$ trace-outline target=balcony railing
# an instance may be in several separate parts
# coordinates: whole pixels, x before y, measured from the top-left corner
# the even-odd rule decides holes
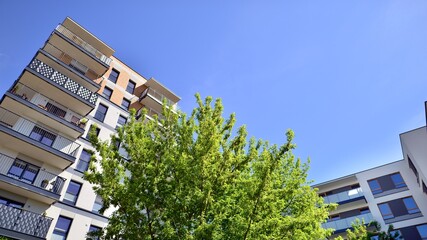
[[[46,238],[49,229],[53,218],[46,217],[40,214],[21,209],[8,206],[0,204],[0,228],[2,228],[34,236],[42,238]]]
[[[361,188],[356,188],[358,189],[354,189],[342,192],[336,194],[330,195],[323,197],[325,203],[338,203],[346,201],[360,197],[364,196],[363,192]]]
[[[95,57],[108,65],[110,65],[110,64],[112,60],[111,59],[107,57],[94,47],[79,37],[68,29],[61,25],[56,26],[56,30],[78,45],[83,48],[88,52]]]
[[[39,168],[24,161],[19,159],[15,159],[9,156],[0,153],[0,174],[26,183],[34,186],[54,193],[60,195],[62,189],[65,181],[65,179],[54,174]]]
[[[140,101],[148,95],[149,95],[157,100],[161,103],[163,103],[163,99],[166,99],[166,102],[167,106],[173,106],[175,103],[162,94],[151,88],[146,88],[142,93],[140,97]]]
[[[50,54],[54,57],[78,72],[89,79],[90,80],[95,80],[99,78],[100,77],[96,72],[89,68],[85,65],[79,62],[61,50],[57,48],[51,44],[47,43],[44,48],[45,51]]]
[[[335,229],[335,231],[347,229],[352,227],[352,225],[351,225],[357,218],[361,220],[363,219],[365,223],[368,223],[374,220],[374,219],[371,213],[366,213],[364,214],[363,214],[347,218],[337,220],[329,222],[323,223],[322,226],[324,228],[331,228]]]
[[[9,92],[27,101],[43,110],[63,119],[68,122],[74,125],[79,126],[80,120],[84,118],[68,108],[50,99],[34,90],[23,84],[19,83],[12,88]]]
[[[27,119],[17,115],[3,108],[0,108],[0,124],[4,126],[8,127],[14,131],[43,144],[47,147],[55,149],[60,151],[68,155],[75,157],[77,151],[81,144],[76,143],[69,139],[61,135],[54,133],[39,125]]]
[[[84,87],[62,74],[43,62],[35,58],[28,67],[34,70],[54,83],[65,88],[68,91],[77,95],[77,96],[91,104],[95,104],[98,96],[97,94]]]

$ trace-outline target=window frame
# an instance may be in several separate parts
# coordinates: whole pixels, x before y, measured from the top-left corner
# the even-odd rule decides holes
[[[83,149],[80,155],[79,160],[75,168],[76,171],[83,172],[87,171],[89,166],[92,154],[90,154],[89,150],[85,149]],[[86,155],[83,160],[82,156],[84,153],[87,154],[88,158],[89,159],[86,159]],[[84,166],[83,168],[78,166]]]
[[[40,170],[40,167],[17,158],[18,159],[15,159],[12,165],[9,169],[7,174],[8,176],[30,184],[33,184]],[[34,174],[33,179],[29,179],[25,178],[25,173],[28,173],[26,172],[32,173]],[[18,174],[10,171],[14,168],[16,168],[21,170],[22,171]],[[35,173],[28,170],[31,168],[34,170],[37,169]],[[18,164],[20,165],[15,165]]]
[[[130,79],[129,80],[126,88],[126,92],[131,93],[129,94],[134,94],[134,93],[136,87],[136,83]],[[129,87],[131,86],[128,85],[133,84],[133,87],[132,87],[130,92],[129,89],[130,91]]]
[[[115,129],[117,130],[120,126],[121,127],[127,123],[128,118],[120,114],[118,119],[116,125]],[[121,119],[124,119],[124,123],[123,124],[121,123],[120,122]]]
[[[379,179],[370,179],[372,180],[368,180],[368,184],[370,188],[373,195],[375,195],[383,192],[382,188],[378,180]],[[374,189],[372,185],[370,184],[374,182],[375,182],[377,182],[375,183],[379,186],[378,187]]]
[[[385,220],[391,219],[395,217],[388,203],[387,202],[385,203],[378,204],[378,207],[383,218]],[[386,207],[389,212],[390,213],[385,214],[382,210],[381,206],[386,206]]]
[[[411,195],[410,197],[406,197],[402,199],[403,202],[406,209],[408,213],[409,214],[415,214],[420,212],[420,210],[417,204]],[[414,205],[416,205],[414,206],[416,207],[408,208],[407,201],[411,201],[410,203]]]
[[[29,135],[30,138],[47,146],[49,146],[51,147],[55,141],[57,137],[57,135],[50,132],[38,126],[34,126]],[[52,141],[49,143],[44,140],[47,139]]]
[[[112,99],[111,98],[113,91],[112,89],[106,86],[105,86],[103,91],[101,95],[108,99]],[[105,94],[105,90],[107,90],[111,93],[108,95]]]
[[[396,189],[401,188],[407,187],[407,186],[402,176],[399,172],[395,173],[394,173],[390,175],[390,177],[392,181],[395,186]],[[395,182],[395,178],[392,177],[394,176],[398,176],[400,178],[401,182]]]
[[[76,205],[76,203],[78,199],[79,195],[83,185],[82,183],[71,180],[64,195],[63,203],[64,202],[72,205]],[[73,184],[75,184],[79,186],[77,193],[74,195],[72,195],[73,194],[69,192],[70,186]],[[74,202],[68,199],[66,199],[67,195],[67,194],[74,196],[75,198]]]
[[[65,217],[61,215],[60,215],[56,223],[53,231],[52,236],[60,236],[64,238],[62,239],[67,239],[68,234],[70,231],[71,226],[73,222],[73,219],[71,218]],[[68,220],[69,220],[69,222],[67,228],[68,229],[65,229],[57,228],[58,224],[59,223],[61,219]]]
[[[101,122],[103,122],[104,121],[106,116],[108,112],[108,106],[103,105],[105,104],[100,103],[98,106],[94,116],[94,120],[95,119]],[[101,106],[103,108],[105,108],[105,112],[101,112],[100,110]]]
[[[89,233],[102,230],[102,227],[99,227],[94,225],[90,225],[89,229],[86,236],[86,239],[95,240],[99,240],[99,236],[89,236]]]
[[[121,108],[122,108],[126,110],[129,110],[131,103],[131,101],[125,98],[123,98],[122,101],[121,106],[120,104]],[[124,103],[128,103],[127,107],[122,104]]]
[[[110,73],[108,79],[110,81],[114,83],[117,83],[118,77],[119,79],[120,72],[117,70],[113,68]],[[113,73],[117,74],[114,77]]]

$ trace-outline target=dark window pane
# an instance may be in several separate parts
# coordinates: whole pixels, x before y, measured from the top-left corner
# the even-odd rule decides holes
[[[89,229],[88,234],[92,233],[93,232],[97,232],[101,230],[101,229],[102,228],[91,225]],[[96,236],[88,236],[89,237],[86,239],[97,240],[100,238]]]
[[[67,236],[72,220],[73,219],[66,218],[61,216],[60,215],[56,224],[52,237],[53,240],[65,240]]]
[[[102,198],[98,195],[97,194],[93,207],[92,212],[99,213],[99,211],[102,207]]]
[[[101,104],[100,103],[95,114],[94,118],[102,122],[103,121],[104,121],[106,113],[107,113],[108,109],[109,108]]]
[[[391,178],[396,188],[399,188],[406,187],[406,185],[403,179],[400,174],[401,173],[398,173],[391,175]]]
[[[123,99],[122,102],[121,106],[125,109],[129,109],[130,103],[130,101],[126,99]]]
[[[130,80],[129,80],[126,90],[128,92],[132,94],[134,93],[135,85],[135,83]]]
[[[109,80],[115,83],[116,83],[119,75],[119,72],[117,70],[113,69],[112,70],[108,78]]]
[[[417,206],[413,198],[411,197],[407,198],[404,198],[403,201],[406,207],[409,214],[417,213],[420,212],[420,211]]]
[[[382,215],[384,220],[392,218],[394,218],[394,216],[388,204],[386,203],[382,204],[379,204],[378,206]]]
[[[127,118],[121,115],[120,114],[117,122],[116,129],[120,127],[121,127],[126,124],[127,120]]]
[[[419,234],[422,239],[427,239],[427,224],[422,224],[424,225],[420,225],[416,227]]]
[[[35,126],[30,134],[30,138],[31,138],[42,143],[46,145],[51,146],[56,138],[56,135],[53,134],[48,132],[47,131],[36,126]]]
[[[107,98],[110,99],[110,98],[112,94],[112,90],[110,88],[106,87],[105,87],[103,91],[102,95]]]
[[[91,156],[88,152],[84,149],[81,154],[79,160],[78,164],[76,168],[78,170],[82,172],[86,171],[88,169]]]
[[[81,186],[81,184],[73,181],[71,181],[67,189],[66,193],[64,197],[64,202],[71,203],[71,204],[75,204],[77,200],[78,196]]]
[[[368,183],[370,187],[373,194],[377,194],[382,192],[381,186],[380,186],[379,182],[376,179],[368,181]]]
[[[22,203],[17,202],[4,198],[0,197],[0,204],[1,204],[12,207],[19,208],[23,208],[24,204]]]

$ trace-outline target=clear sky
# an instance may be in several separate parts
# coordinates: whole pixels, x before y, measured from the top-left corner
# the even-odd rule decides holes
[[[116,50],[115,55],[147,78],[154,77],[181,97],[180,107],[188,113],[195,105],[194,93],[222,98],[226,114],[236,112],[238,125],[246,124],[250,135],[277,143],[284,143],[286,129],[291,128],[296,132],[297,155],[303,159],[311,158],[310,178],[317,183],[397,160],[402,158],[399,137],[400,133],[425,125],[424,102],[427,98],[427,1],[391,1],[387,0],[333,1],[89,1],[12,1],[0,0],[0,95],[4,93],[43,44],[55,26],[68,15]]]

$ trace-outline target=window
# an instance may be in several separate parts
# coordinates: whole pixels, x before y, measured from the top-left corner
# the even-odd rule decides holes
[[[136,85],[133,81],[129,80],[126,90],[128,92],[132,94],[134,93],[135,85]]]
[[[371,190],[374,195],[382,192],[381,186],[380,185],[378,181],[378,180],[375,179],[373,180],[368,181],[369,187],[370,185]]]
[[[66,114],[66,111],[48,102],[44,108],[47,112],[51,113],[59,117],[64,118]]]
[[[93,125],[91,125],[88,130],[85,138],[87,138],[88,140],[89,136],[89,135]],[[100,132],[100,128],[96,127],[98,128],[95,128],[95,132],[97,137],[98,137]]]
[[[401,175],[399,174],[401,173],[396,173],[391,175],[391,178],[396,188],[399,188],[406,187],[406,185]]]
[[[108,109],[109,108],[102,104],[99,104],[98,108],[95,114],[94,118],[102,122],[104,121],[106,113],[107,113]]]
[[[93,207],[92,212],[99,213],[99,211],[102,207],[103,204],[101,196],[97,195],[95,199],[95,201]]]
[[[103,96],[107,98],[108,99],[110,99],[112,94],[113,90],[107,87],[104,87],[104,89],[102,95]]]
[[[124,98],[123,99],[121,104],[122,108],[123,108],[127,110],[128,110],[130,105],[130,101]]]
[[[88,236],[87,239],[96,240],[97,240],[100,238],[97,236],[91,236],[91,233],[94,233],[96,235],[98,231],[99,232],[101,229],[102,228],[92,225],[91,225],[88,232]]]
[[[419,182],[419,175],[417,170],[415,166],[409,156],[407,156],[409,165],[409,167],[414,173],[416,177],[417,181],[418,184]]]
[[[424,181],[422,185],[423,191],[426,195],[427,193],[427,187]]]
[[[19,208],[23,208],[24,204],[22,203],[17,202],[4,198],[0,197],[0,204],[2,204],[10,207]]]
[[[67,189],[66,193],[64,197],[64,202],[69,203],[74,205],[76,202],[81,188],[82,184],[72,181],[70,181],[70,183]]]
[[[365,214],[370,213],[370,212],[369,208],[361,208],[363,209],[358,209],[360,210],[360,214]]]
[[[394,216],[388,204],[389,203],[382,203],[384,204],[379,204],[378,206],[382,215],[384,220],[392,218],[394,218]]]
[[[417,213],[420,212],[420,211],[413,198],[411,197],[407,197],[409,198],[404,198],[403,201],[407,210],[409,214]]]
[[[58,220],[55,226],[52,237],[52,240],[65,240],[67,237],[71,223],[72,223],[72,219],[61,216],[59,216]]]
[[[87,150],[83,149],[79,159],[78,166],[77,164],[76,170],[80,171],[81,172],[87,171],[87,169],[88,169],[91,156],[91,155]]]
[[[328,222],[335,221],[340,219],[340,216],[338,215],[332,215],[331,217],[330,215]]]
[[[126,124],[127,120],[127,118],[121,115],[120,114],[117,122],[116,128],[117,130],[120,126],[121,127]]]
[[[35,126],[29,136],[31,138],[48,146],[51,146],[55,140],[57,136],[47,131],[36,126]]]
[[[18,159],[16,159],[13,164],[10,168],[7,175],[21,180],[22,181],[27,183],[32,184],[38,173],[39,169],[39,168],[33,165]]]
[[[112,70],[108,78],[108,80],[110,80],[112,82],[116,83],[119,75],[119,72],[117,70],[113,69]]]
[[[427,224],[422,224],[424,225],[420,225],[416,227],[417,230],[421,238],[421,239],[425,240],[423,239],[427,239]]]

